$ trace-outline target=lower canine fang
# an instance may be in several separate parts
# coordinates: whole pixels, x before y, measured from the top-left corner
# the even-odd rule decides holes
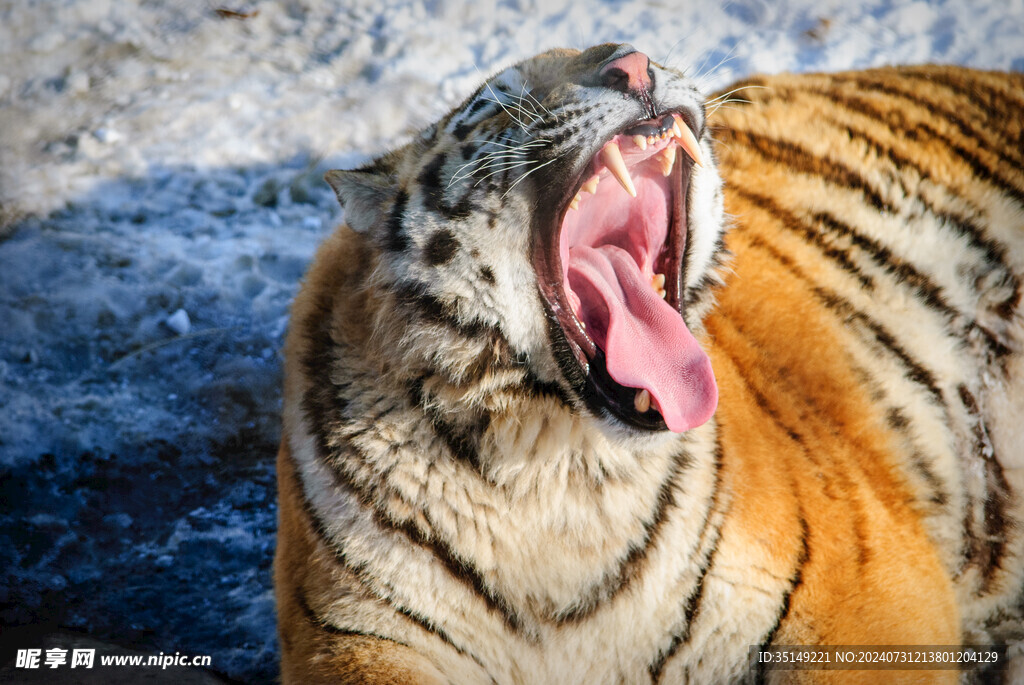
[[[645,413],[650,409],[651,403],[651,397],[649,391],[645,389],[641,389],[636,395],[634,399],[634,406],[638,413]]]

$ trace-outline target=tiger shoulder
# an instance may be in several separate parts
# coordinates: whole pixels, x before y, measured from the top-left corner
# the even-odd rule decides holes
[[[328,172],[347,222],[321,246],[294,305],[285,351],[284,427],[278,462],[280,520],[275,575],[283,683],[727,683],[740,681],[854,683],[896,674],[906,682],[959,682],[959,670],[781,670],[751,659],[752,647],[876,645],[909,646],[1011,645],[998,667],[973,668],[963,678],[1010,682],[1021,673],[1024,517],[1024,379],[1020,301],[1024,256],[1024,76],[951,67],[890,68],[835,74],[756,77],[707,98],[688,77],[625,44],[546,52],[496,74],[453,110],[405,144],[356,170]]]

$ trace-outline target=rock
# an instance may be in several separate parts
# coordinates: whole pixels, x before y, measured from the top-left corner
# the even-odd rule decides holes
[[[87,73],[80,71],[73,71],[66,77],[66,84],[68,89],[73,93],[80,94],[88,91],[90,87],[90,79]]]
[[[188,334],[191,328],[191,323],[188,313],[183,309],[179,309],[170,316],[164,322],[166,326],[179,335],[184,335]]]
[[[278,194],[281,188],[281,184],[274,178],[267,178],[259,187],[255,192],[253,196],[253,202],[258,205],[266,207],[273,207],[277,205],[278,201]]]
[[[124,137],[114,129],[107,127],[100,127],[94,131],[93,136],[99,141],[106,144],[112,144],[121,140]]]

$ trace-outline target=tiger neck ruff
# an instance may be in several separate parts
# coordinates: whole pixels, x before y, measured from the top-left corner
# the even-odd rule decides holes
[[[626,45],[601,45],[585,51],[554,50],[505,70],[405,146],[358,170],[328,172],[347,221],[320,249],[295,304],[286,349],[284,432],[279,458],[280,524],[275,571],[284,682],[392,683],[715,683],[761,675],[748,668],[749,646],[780,644],[932,644],[1019,639],[1022,572],[1020,478],[1024,385],[1020,373],[1019,277],[1024,263],[1020,127],[1007,112],[1021,105],[1021,77],[932,68],[766,79],[749,83],[738,109],[717,111],[685,76]],[[955,682],[956,671],[928,671],[930,680]]]

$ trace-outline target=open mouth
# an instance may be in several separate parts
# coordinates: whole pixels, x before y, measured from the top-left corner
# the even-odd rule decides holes
[[[609,412],[628,425],[643,429],[681,432],[708,421],[717,404],[717,390],[709,359],[683,321],[681,299],[686,238],[686,196],[693,164],[701,164],[700,149],[685,119],[676,112],[630,125],[605,143],[571,186],[558,213],[558,231],[543,231],[534,251],[541,290],[569,354],[557,355],[564,372],[593,410]]]

